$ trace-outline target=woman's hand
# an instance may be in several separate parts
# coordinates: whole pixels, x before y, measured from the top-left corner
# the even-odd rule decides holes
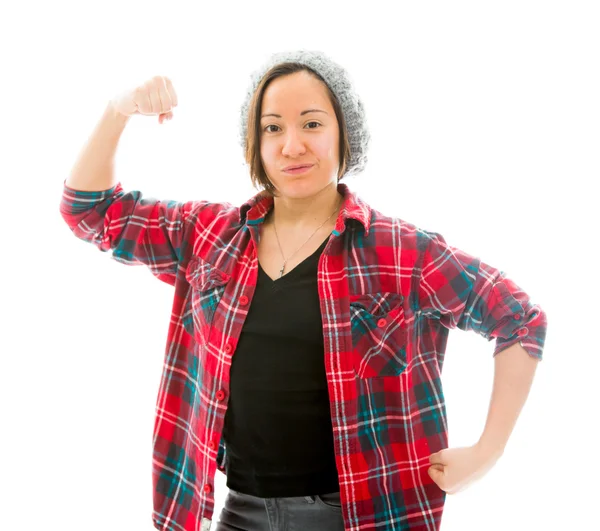
[[[134,114],[151,115],[158,115],[160,124],[173,118],[173,108],[178,105],[178,98],[170,78],[163,76],[155,76],[134,89],[127,90],[115,96],[110,102],[113,108],[119,113],[125,116],[130,116]]]
[[[481,478],[493,467],[501,454],[491,452],[478,443],[472,446],[444,449],[430,455],[430,465],[428,472],[433,481],[443,490],[449,494],[454,494],[466,489],[469,485]]]

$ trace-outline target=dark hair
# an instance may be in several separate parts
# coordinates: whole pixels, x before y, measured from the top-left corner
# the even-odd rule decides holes
[[[301,71],[306,71],[322,82],[325,86],[339,125],[339,156],[340,166],[338,174],[338,182],[346,172],[347,162],[350,158],[351,152],[345,120],[341,107],[337,99],[323,78],[315,71],[306,65],[294,62],[287,62],[276,65],[265,74],[259,83],[250,101],[248,113],[246,136],[246,146],[245,159],[250,168],[251,179],[256,188],[262,186],[268,195],[275,196],[275,190],[266,173],[262,164],[260,152],[260,144],[261,132],[259,115],[265,90],[274,79]]]

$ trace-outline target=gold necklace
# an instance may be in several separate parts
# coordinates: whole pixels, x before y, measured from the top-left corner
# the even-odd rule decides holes
[[[301,249],[314,235],[318,231],[335,213],[339,209],[339,204],[334,211],[309,237],[303,244],[299,247],[286,259],[283,253],[277,233],[275,222],[273,217],[273,224],[275,231],[276,237],[281,254],[284,259],[284,261],[280,271],[280,278],[282,277],[284,272],[285,266],[287,262],[291,257],[295,255],[297,251]]]

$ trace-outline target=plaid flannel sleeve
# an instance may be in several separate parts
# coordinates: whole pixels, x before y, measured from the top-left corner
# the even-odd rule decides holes
[[[447,244],[441,233],[422,231],[427,239],[421,269],[421,275],[418,290],[419,309],[424,315],[439,320],[442,325],[450,329],[457,327],[465,331],[472,330],[489,340],[496,339],[493,356],[517,342],[532,356],[541,361],[547,326],[546,314],[539,305],[533,303],[524,291],[502,271],[496,269],[478,258]]]
[[[112,251],[112,258],[119,262],[129,265],[147,265],[154,276],[174,286],[177,266],[182,257],[182,246],[185,242],[186,222],[192,211],[201,205],[199,201],[187,202],[165,201],[144,197],[140,191],[130,191],[125,193],[120,182],[110,189],[99,191],[82,191],[67,187],[65,178],[60,210],[60,214],[77,237],[94,245],[103,252]]]

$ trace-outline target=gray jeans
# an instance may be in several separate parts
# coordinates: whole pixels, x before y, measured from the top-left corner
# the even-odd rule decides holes
[[[229,489],[223,508],[216,526],[217,531],[345,531],[339,492],[309,496],[270,498],[260,498],[245,494]]]

